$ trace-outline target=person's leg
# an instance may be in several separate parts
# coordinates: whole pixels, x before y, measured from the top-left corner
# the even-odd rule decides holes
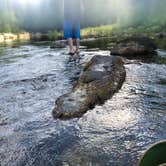
[[[74,54],[75,50],[74,51],[73,39],[71,38],[66,39],[68,40],[69,50],[70,48],[69,54]]]
[[[79,20],[75,22],[73,33],[74,33],[73,36],[75,38],[76,46],[76,53],[79,53],[80,41],[80,24]]]
[[[77,38],[76,41],[76,53],[79,53],[80,43],[80,38]]]
[[[74,55],[75,50],[74,49],[72,35],[72,30],[71,21],[67,20],[65,20],[64,23],[64,39],[66,39],[68,43],[69,47],[69,53],[70,55]]]

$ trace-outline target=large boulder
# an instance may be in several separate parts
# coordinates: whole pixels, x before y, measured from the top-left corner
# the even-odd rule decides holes
[[[145,37],[132,37],[127,39],[126,39],[122,41],[117,45],[112,48],[111,51],[111,55],[128,56],[132,56],[137,55],[142,56],[152,54],[156,54],[155,49],[156,51],[156,46],[153,41],[152,39]]]
[[[56,102],[56,105],[52,113],[53,117],[55,118],[59,118],[63,119],[70,118],[79,117],[88,110],[93,108],[96,104],[103,104],[105,100],[109,99],[114,93],[118,91],[122,84],[125,79],[126,71],[125,73],[125,68],[122,60],[120,57],[108,56],[104,56],[96,55],[87,63],[76,85],[73,87],[72,92],[66,94],[58,98]]]

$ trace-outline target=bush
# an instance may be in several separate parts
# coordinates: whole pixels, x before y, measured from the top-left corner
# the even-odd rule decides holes
[[[104,26],[95,27],[91,27],[85,28],[81,30],[81,35],[83,38],[94,37],[99,37],[110,36],[112,34],[113,28],[116,26],[114,25],[102,25]]]
[[[19,25],[16,17],[15,16],[14,12],[10,11],[2,11],[1,15],[0,16],[0,32],[4,32],[8,33],[6,32],[16,33],[20,32]]]
[[[52,31],[50,31],[48,32],[48,36],[49,40],[57,40],[60,36],[60,32],[59,32],[56,30]]]

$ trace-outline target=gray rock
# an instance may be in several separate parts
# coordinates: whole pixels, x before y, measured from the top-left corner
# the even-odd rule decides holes
[[[60,41],[56,41],[51,44],[50,48],[65,48],[67,46],[66,41],[62,40],[58,40]]]
[[[129,38],[125,40],[124,40],[120,43],[111,49],[111,55],[129,56],[132,56],[137,55],[142,56],[152,54],[156,54],[156,46],[152,40],[152,39],[145,37],[131,37],[133,38]]]
[[[166,32],[160,32],[156,34],[156,38],[157,37],[161,39],[166,39]]]
[[[92,58],[86,65],[77,83],[73,88],[72,92],[66,94],[58,98],[56,102],[56,105],[52,113],[53,117],[56,118],[60,118],[62,119],[78,117],[82,116],[87,110],[91,109],[97,104],[102,104],[108,99],[116,92],[118,91],[122,84],[125,79],[126,72],[125,71],[124,65],[122,60],[120,57],[108,56],[101,56],[97,55]]]
[[[80,79],[82,83],[89,83],[93,81],[102,79],[103,75],[104,76],[102,71],[86,71],[81,75]]]

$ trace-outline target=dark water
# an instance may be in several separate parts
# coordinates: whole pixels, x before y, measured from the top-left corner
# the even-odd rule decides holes
[[[83,50],[85,57],[79,64],[68,63],[69,57],[66,53],[68,48],[60,49],[50,49],[48,45],[44,44],[38,45],[27,44],[16,48],[4,47],[0,47],[0,165],[5,166],[69,166],[131,166],[136,165],[139,158],[148,146],[155,142],[166,138],[166,85],[162,83],[166,78],[166,65],[150,64],[146,63],[126,64],[127,77],[122,89],[102,106],[97,106],[92,110],[88,111],[82,118],[65,121],[53,120],[51,114],[56,99],[63,94],[71,90],[73,81],[81,68],[80,64],[85,62],[95,54],[109,54],[107,51]],[[162,57],[164,52],[162,49]]]

